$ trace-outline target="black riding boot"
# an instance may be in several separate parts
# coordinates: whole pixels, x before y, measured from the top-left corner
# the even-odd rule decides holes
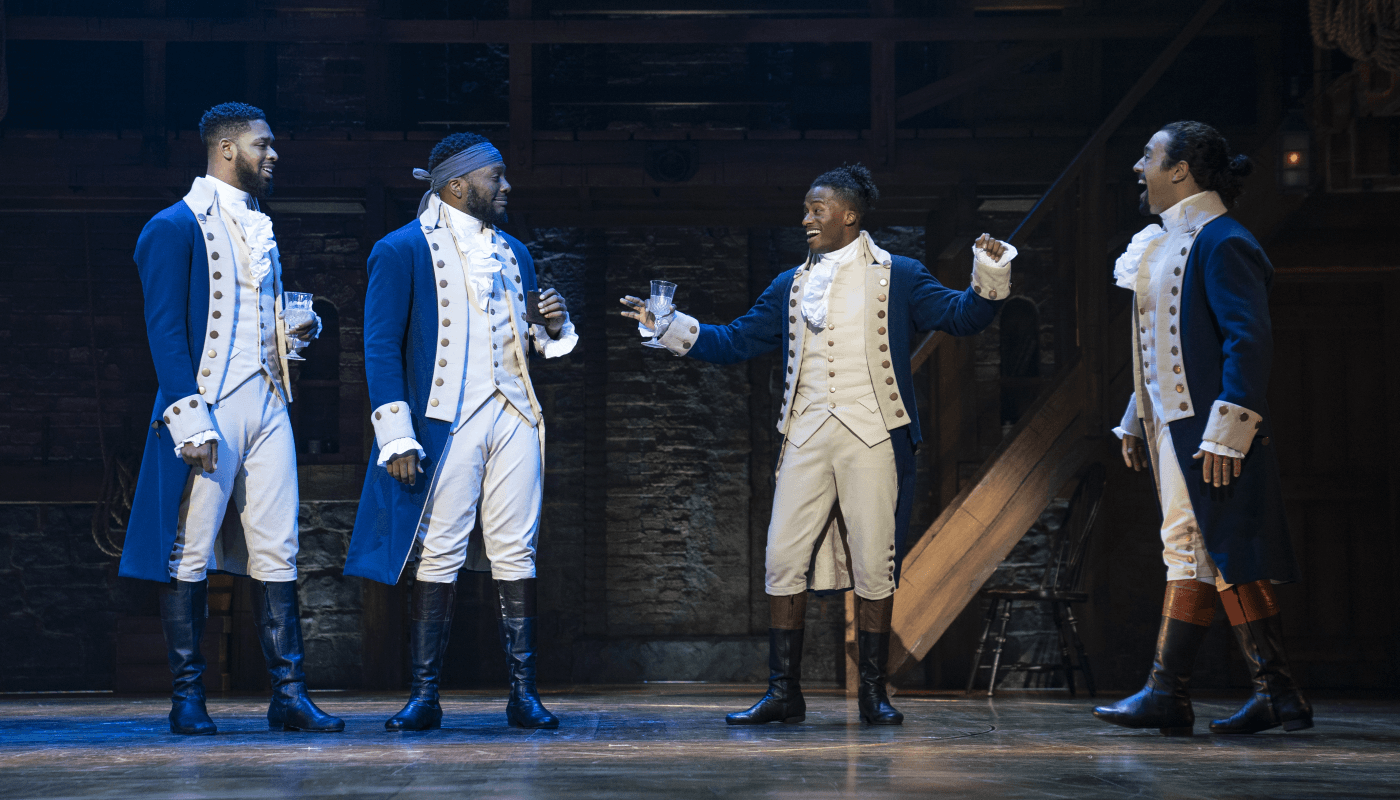
[[[1189,684],[1197,652],[1209,627],[1163,616],[1153,665],[1144,689],[1113,705],[1095,708],[1093,712],[1098,719],[1131,728],[1159,728],[1161,733],[1168,736],[1190,736],[1194,723],[1194,713],[1189,694]]]
[[[455,599],[455,583],[430,583],[419,580],[414,583],[412,603],[412,618],[410,632],[410,652],[412,667],[412,686],[409,700],[401,711],[384,724],[387,730],[426,730],[440,727],[442,716],[438,690],[443,659],[448,643]]]
[[[172,677],[172,708],[169,715],[171,733],[187,735],[210,735],[216,733],[216,727],[207,712],[202,677],[206,664],[200,648],[207,611],[207,581],[185,582],[173,579],[159,590],[160,611]]]
[[[1251,673],[1255,693],[1242,708],[1229,718],[1213,721],[1210,725],[1211,732],[1221,734],[1246,734],[1259,732],[1282,725],[1286,732],[1313,728],[1312,708],[1298,689],[1282,646],[1282,627],[1280,615],[1276,615],[1232,626]]]
[[[500,629],[502,643],[507,659],[511,688],[507,709],[508,723],[513,727],[540,729],[558,728],[559,720],[545,708],[539,698],[536,686],[535,640],[536,636],[536,593],[535,578],[512,581],[496,581],[502,614]]]
[[[768,690],[758,702],[745,711],[732,713],[726,716],[726,723],[732,725],[754,725],[777,721],[788,723],[797,723],[805,720],[805,703],[800,686],[800,676],[804,629],[791,629],[769,628],[770,650],[769,656],[770,678]]]
[[[858,634],[859,676],[858,708],[862,722],[873,725],[900,725],[905,717],[889,703],[886,687],[886,674],[890,637],[890,632],[875,632],[860,630]]]
[[[313,732],[337,732],[345,729],[342,719],[325,714],[307,697],[303,667],[304,656],[299,617],[299,608],[295,581],[281,582],[264,582],[255,580],[252,595],[259,638],[270,676],[273,693],[267,716],[269,728]]]

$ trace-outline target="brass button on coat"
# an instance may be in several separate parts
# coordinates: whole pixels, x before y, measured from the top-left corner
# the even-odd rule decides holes
[[[213,260],[217,260],[221,257],[220,256],[218,252],[213,252],[211,255],[211,259]]]
[[[390,413],[398,413],[400,407],[396,404],[391,404],[390,409]]]
[[[904,413],[903,409],[898,409],[895,413],[896,417],[903,417]]]
[[[435,251],[439,249],[439,245],[437,243],[433,243],[431,244],[431,248],[434,252]]]
[[[796,301],[795,299],[790,301],[790,307],[796,307],[797,305],[797,299]]]
[[[214,234],[211,232],[207,233],[206,232],[206,236],[207,240],[212,241],[215,239]]]
[[[448,346],[450,342],[449,341],[449,340],[445,338],[440,340],[440,345],[444,347]]]
[[[1246,413],[1242,413],[1239,417],[1240,421],[1245,422],[1243,421],[1248,421],[1249,417],[1250,416]]]
[[[189,403],[190,408],[196,408],[198,404],[198,402],[197,401],[192,399]]]
[[[882,319],[886,317],[886,312],[882,310],[877,312],[877,317]]]
[[[877,297],[880,302],[885,302],[887,298],[885,294],[879,294]]]
[[[440,386],[444,385],[444,380],[441,378],[439,378],[435,380],[435,385]]]
[[[890,396],[890,400],[894,401],[898,400],[898,396],[897,393],[892,393]]]
[[[1184,256],[1187,255],[1188,249],[1184,246],[1179,253]]]
[[[880,335],[882,335],[886,334],[886,328],[884,327],[878,327],[876,332]]]
[[[1184,385],[1180,384],[1176,384],[1176,392],[1179,393],[1183,393],[1184,391]]]
[[[449,306],[450,302],[448,299],[444,299],[442,300],[441,301],[441,306],[445,307]]]
[[[439,400],[436,398],[434,398],[430,400],[430,405],[436,408],[439,404]]]
[[[202,376],[207,377],[211,376],[211,370],[205,367],[201,372]]]
[[[221,291],[215,291],[213,294],[214,299],[219,300],[217,299],[222,299],[223,296]]]
[[[448,282],[445,280],[441,280],[439,284],[440,288],[445,288],[448,286]]]
[[[438,364],[439,367],[445,367],[448,363],[446,359],[439,359]]]
[[[882,344],[878,346],[878,348],[880,352],[886,352],[888,349],[888,345]]]
[[[450,319],[445,319],[441,322],[443,327],[447,327],[451,325]]]
[[[885,381],[887,385],[892,385],[894,382],[894,378],[892,377],[886,377]]]
[[[886,369],[890,368],[890,362],[888,361],[883,361],[882,363],[882,367]]]
[[[221,279],[222,276],[220,272],[217,271],[213,273],[212,277],[216,280]]]
[[[207,354],[209,358],[215,358],[217,355],[217,351],[210,349]]]
[[[221,318],[222,314],[218,309],[212,312],[211,316],[216,319]]]
[[[690,329],[690,333],[693,334],[697,334],[698,332],[698,327],[693,325]]]
[[[1178,408],[1182,411],[1186,411],[1190,408],[1187,402],[1181,402]]]
[[[219,335],[219,331],[210,331],[209,335],[211,339],[217,339]]]

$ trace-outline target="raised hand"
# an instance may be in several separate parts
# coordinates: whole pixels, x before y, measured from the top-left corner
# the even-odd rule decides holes
[[[974,243],[974,247],[983,250],[995,261],[999,261],[1005,252],[1006,247],[1005,243],[992,237],[989,233],[983,233]]]
[[[620,303],[629,309],[619,313],[624,317],[635,320],[648,329],[654,331],[656,326],[655,316],[647,308],[646,300],[631,296],[627,296],[620,299]]]
[[[567,309],[564,297],[553,288],[547,288],[540,294],[539,311],[547,319],[546,328],[547,332],[553,337],[557,337],[562,330],[563,325],[567,317]]]

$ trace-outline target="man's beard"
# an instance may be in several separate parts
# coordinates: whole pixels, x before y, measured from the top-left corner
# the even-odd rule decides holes
[[[263,175],[258,165],[253,163],[249,160],[239,157],[235,162],[235,176],[241,189],[253,197],[259,199],[270,196],[273,192],[273,178]]]
[[[1139,211],[1142,216],[1153,216],[1147,190],[1146,189],[1140,194],[1139,207]]]
[[[467,212],[472,216],[484,223],[494,226],[498,226],[508,222],[508,213],[503,210],[498,210],[491,199],[485,198],[472,186],[468,185],[466,198]]]

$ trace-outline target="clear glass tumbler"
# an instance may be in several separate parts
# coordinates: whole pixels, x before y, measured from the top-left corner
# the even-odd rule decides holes
[[[301,325],[315,320],[313,304],[314,295],[310,293],[294,292],[284,292],[283,299],[283,316],[287,333],[287,360],[305,360],[299,353],[308,343],[290,334],[291,330]]]
[[[672,311],[673,307],[672,303],[677,286],[673,283],[654,279],[651,283],[651,292],[646,304],[647,310],[653,315],[653,337],[649,340],[642,343],[646,346],[656,348],[663,348],[666,346],[657,341],[657,333],[656,321]]]

